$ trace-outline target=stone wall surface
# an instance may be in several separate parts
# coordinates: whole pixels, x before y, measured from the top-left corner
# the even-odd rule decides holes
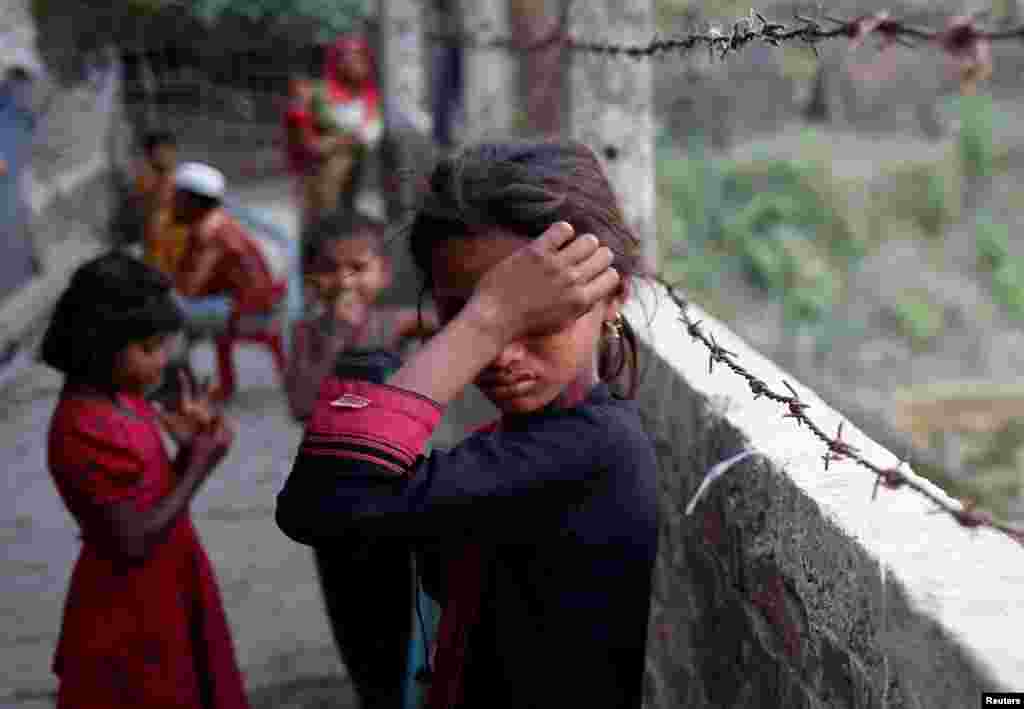
[[[0,349],[22,338],[52,305],[70,271],[105,245],[111,212],[118,195],[119,178],[127,167],[131,138],[123,119],[120,67],[112,55],[96,52],[75,57],[76,72],[53,70],[58,61],[65,70],[69,62],[67,49],[53,55],[36,51],[37,31],[25,0],[6,0],[0,15],[0,37],[4,38],[0,52],[0,68],[15,60],[39,62],[40,73],[36,76],[32,99],[39,116],[30,166],[26,178],[25,199],[29,203],[31,239],[42,271],[26,285],[0,301]]]
[[[690,339],[677,319],[678,310],[665,293],[643,293],[629,313],[643,340],[644,368],[639,400],[644,421],[658,452],[661,477],[661,538],[654,587],[646,681],[647,707],[977,707],[981,692],[1024,687],[1024,647],[1006,636],[1005,629],[1024,623],[1024,576],[1019,545],[991,532],[968,533],[945,515],[931,515],[929,504],[912,492],[883,490],[872,503],[873,475],[849,462],[833,462],[823,471],[824,445],[787,418],[778,403],[753,398],[745,381],[718,365],[709,376],[707,349]],[[779,391],[789,380],[823,430],[836,431],[841,415],[695,307],[690,314],[749,370]],[[689,517],[683,511],[708,468],[747,447],[762,452],[740,463],[714,483]],[[897,458],[845,423],[843,436],[872,461],[893,466]]]

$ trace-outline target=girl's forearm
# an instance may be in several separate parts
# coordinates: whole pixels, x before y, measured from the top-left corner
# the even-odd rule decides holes
[[[185,508],[198,491],[207,476],[207,472],[197,465],[190,462],[184,466],[184,471],[173,491],[150,510],[143,522],[143,534],[148,537],[152,537],[161,533],[170,525]]]
[[[299,361],[289,368],[285,377],[285,386],[289,407],[293,418],[299,421],[303,421],[311,415],[322,380],[330,373],[336,360],[336,356],[330,356],[319,362]]]
[[[293,418],[299,421],[303,421],[311,415],[321,381],[330,371],[330,367],[320,367],[313,371],[297,372],[292,374],[286,381],[286,388],[289,407]]]
[[[121,552],[133,560],[142,560],[150,554],[154,546],[163,540],[164,536],[181,513],[185,510],[206,477],[207,472],[197,465],[190,462],[180,465],[183,471],[171,493],[146,512],[139,513],[135,508],[135,503],[131,501],[115,505],[111,512],[115,537]],[[187,452],[183,451],[178,457],[187,456]],[[175,468],[179,467],[179,463],[176,459]]]
[[[451,402],[500,352],[503,346],[503,340],[491,317],[471,302],[435,336],[424,344],[388,381],[389,385],[412,391],[431,399],[443,406]]]

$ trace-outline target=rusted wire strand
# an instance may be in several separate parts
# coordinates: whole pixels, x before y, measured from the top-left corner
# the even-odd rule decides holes
[[[827,448],[823,458],[826,470],[831,461],[850,460],[865,468],[876,476],[872,499],[876,498],[879,486],[891,489],[908,488],[924,497],[936,507],[935,511],[948,514],[962,527],[972,529],[986,527],[1004,534],[1024,547],[1024,527],[999,519],[987,511],[976,508],[972,501],[962,501],[956,506],[921,482],[904,474],[902,468],[905,461],[899,460],[896,465],[880,466],[867,459],[853,446],[843,439],[843,423],[832,437],[807,415],[810,405],[800,400],[799,395],[789,382],[782,380],[789,394],[777,392],[739,363],[736,355],[717,344],[712,334],[703,330],[701,321],[694,321],[689,314],[687,301],[679,294],[674,286],[661,277],[654,278],[663,287],[680,311],[679,319],[691,338],[703,344],[709,351],[709,368],[719,362],[747,381],[755,399],[765,397],[784,406],[787,412],[782,417],[794,419],[798,426],[803,426]]]
[[[526,43],[506,37],[484,39],[463,33],[428,34],[429,40],[476,49],[499,49],[517,52],[542,51],[556,45],[574,51],[617,57],[644,59],[660,55],[684,53],[703,46],[713,53],[717,51],[722,58],[755,42],[763,42],[775,46],[795,42],[802,43],[813,49],[822,41],[843,38],[859,43],[873,33],[884,41],[908,44],[909,40],[938,43],[945,51],[958,57],[992,41],[1024,39],[1024,26],[996,31],[981,30],[976,25],[978,16],[959,16],[951,18],[946,28],[939,30],[923,29],[891,18],[888,13],[882,12],[846,20],[825,16],[820,18],[834,26],[826,27],[816,19],[795,14],[796,24],[791,26],[766,19],[761,13],[751,10],[750,16],[733,22],[730,29],[712,25],[707,31],[668,38],[654,37],[646,43],[615,43],[577,37],[569,33],[564,18],[550,33],[535,41]]]

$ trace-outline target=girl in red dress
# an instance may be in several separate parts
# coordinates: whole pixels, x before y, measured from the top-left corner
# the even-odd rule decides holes
[[[65,375],[65,383],[52,420],[48,443],[48,464],[60,495],[80,527],[83,545],[72,575],[53,669],[59,677],[57,709],[129,707],[245,709],[248,705],[213,571],[189,516],[189,502],[226,453],[233,440],[233,425],[210,409],[205,398],[193,398],[183,377],[183,392],[177,411],[159,412],[143,396],[160,382],[171,335],[182,327],[182,317],[170,294],[170,283],[161,273],[125,255],[114,253],[97,258],[78,269],[59,301],[42,346],[42,360]],[[159,422],[179,444],[173,462],[165,450]]]

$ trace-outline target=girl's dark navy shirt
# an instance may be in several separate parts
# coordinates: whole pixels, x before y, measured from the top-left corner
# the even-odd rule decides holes
[[[549,408],[529,416],[503,418],[499,430],[474,434],[450,451],[422,456],[422,445],[440,416],[440,407],[413,393],[385,385],[335,380],[318,404],[290,476],[278,498],[276,518],[281,530],[300,543],[322,547],[353,532],[410,539],[420,550],[420,574],[427,592],[445,605],[445,562],[470,542],[484,546],[481,617],[468,638],[463,707],[569,707],[638,709],[641,704],[652,573],[658,544],[656,456],[633,403],[614,398],[603,383],[595,387],[581,404],[569,409]],[[347,406],[325,410],[340,392]],[[353,583],[374,583],[374,579],[352,579]]]

